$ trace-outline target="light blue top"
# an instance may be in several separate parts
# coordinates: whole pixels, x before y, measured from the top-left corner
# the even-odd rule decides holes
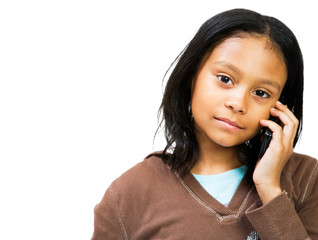
[[[192,174],[208,193],[221,203],[227,206],[230,202],[235,192],[246,172],[248,168],[246,165],[241,166],[241,167],[224,172],[219,174],[211,175],[202,175]]]

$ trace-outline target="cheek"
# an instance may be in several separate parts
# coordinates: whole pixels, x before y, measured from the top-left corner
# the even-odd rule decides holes
[[[250,111],[254,113],[250,115],[247,122],[248,122],[251,134],[254,135],[255,135],[261,131],[262,127],[260,124],[260,120],[265,119],[269,119],[270,115],[269,110],[270,112],[269,107],[264,107],[263,109],[259,111],[255,110],[256,111]],[[266,110],[263,110],[264,109]]]
[[[196,86],[194,91],[193,92],[191,102],[193,112],[194,110],[197,114],[210,113],[220,106],[224,103],[224,95],[222,91],[216,87],[213,83],[213,81],[210,81],[207,83],[203,81],[199,81],[199,82]]]
[[[196,88],[196,91],[194,91],[191,101],[191,104],[192,112],[194,116],[198,116],[208,112],[210,107],[209,106],[210,98],[206,91]]]
[[[224,105],[216,95],[214,93],[212,97],[210,94],[200,94],[193,97],[191,103],[192,113],[194,117],[196,120],[205,122],[211,120],[217,111],[220,107],[220,106]]]

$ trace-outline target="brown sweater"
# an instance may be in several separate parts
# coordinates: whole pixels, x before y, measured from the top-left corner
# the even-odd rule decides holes
[[[135,240],[162,239],[184,240],[191,239],[243,239],[298,240],[309,239],[318,240],[318,164],[317,160],[307,156],[294,153],[286,165],[281,177],[281,184],[285,192],[263,206],[252,182],[248,178],[246,173],[227,208],[209,195],[190,173],[182,179],[157,157],[152,157],[144,160],[115,180],[107,190],[102,200],[95,208],[95,214],[93,240],[102,239],[112,240],[127,239]]]

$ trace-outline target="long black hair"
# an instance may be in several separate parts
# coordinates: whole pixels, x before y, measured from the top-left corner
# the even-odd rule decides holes
[[[302,54],[296,38],[290,29],[284,24],[273,17],[265,16],[253,11],[244,9],[234,9],[220,13],[209,19],[201,26],[195,36],[179,55],[170,67],[175,66],[168,79],[159,112],[162,118],[161,125],[164,124],[164,132],[167,143],[165,148],[162,152],[153,154],[161,157],[164,162],[170,165],[171,169],[182,176],[190,172],[199,157],[199,152],[198,143],[195,136],[191,112],[189,109],[191,98],[191,84],[196,75],[205,56],[210,53],[217,45],[226,39],[239,33],[248,34],[255,34],[267,37],[271,44],[281,53],[284,58],[287,71],[287,80],[281,95],[283,101],[298,119],[299,124],[296,136],[294,140],[294,147],[298,140],[302,129],[303,107],[303,63]],[[241,145],[240,160],[251,168],[255,167],[260,146],[260,137],[259,135]]]

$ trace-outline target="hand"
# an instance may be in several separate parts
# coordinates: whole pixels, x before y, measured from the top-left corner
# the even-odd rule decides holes
[[[268,148],[262,158],[258,160],[253,175],[253,180],[259,195],[264,205],[277,196],[282,193],[280,182],[280,176],[285,165],[293,152],[293,143],[296,135],[299,122],[297,118],[294,115],[286,106],[279,102],[277,102],[275,107],[270,110],[271,115],[280,119],[282,126],[270,120],[261,120],[260,123],[262,126],[267,127],[273,132],[272,139]]]

